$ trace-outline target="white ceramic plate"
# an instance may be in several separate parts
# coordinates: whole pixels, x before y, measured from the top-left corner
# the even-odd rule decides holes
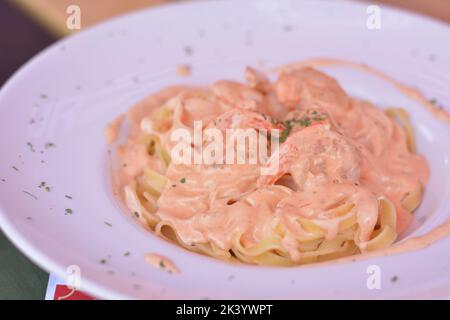
[[[309,57],[324,56],[368,63],[419,89],[443,105],[450,105],[450,27],[431,20],[381,6],[381,30],[369,30],[366,26],[367,4],[336,1],[293,1],[240,1],[188,3],[142,11],[116,19],[58,42],[29,62],[2,89],[0,97],[0,221],[2,229],[21,250],[42,267],[63,277],[71,264],[81,268],[82,289],[100,298],[440,298],[450,296],[450,239],[443,240],[426,249],[415,252],[337,265],[300,267],[285,269],[228,264],[191,253],[167,243],[144,230],[119,208],[111,193],[107,164],[107,148],[102,131],[107,123],[151,92],[175,83],[206,84],[221,78],[241,79],[245,65],[277,66]],[[419,151],[425,154],[431,166],[431,177],[422,206],[416,213],[416,222],[407,237],[424,233],[450,217],[450,127],[437,120],[415,102],[398,93],[390,86],[369,75],[343,68],[326,70],[338,78],[349,92],[384,106],[394,105],[406,107],[410,111],[418,139]],[[149,266],[142,257],[149,252],[160,253],[172,259],[182,272],[171,275]],[[382,290],[369,290],[366,284],[369,265],[380,266]],[[185,62],[193,66],[191,77],[181,78],[176,74],[176,66]],[[39,187],[42,182],[51,187],[50,193]]]

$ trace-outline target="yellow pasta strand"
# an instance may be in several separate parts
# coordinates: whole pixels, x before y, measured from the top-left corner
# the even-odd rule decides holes
[[[413,212],[420,204],[422,200],[423,187],[421,183],[419,181],[411,192],[408,192],[401,202],[403,207],[410,212]]]
[[[416,145],[414,133],[413,129],[409,120],[409,115],[404,109],[400,108],[390,108],[385,111],[388,116],[393,119],[397,121],[401,126],[404,131],[406,136],[407,144],[409,151],[414,153],[416,150]]]

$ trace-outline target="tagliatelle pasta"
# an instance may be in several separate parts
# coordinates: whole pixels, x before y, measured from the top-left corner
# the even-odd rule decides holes
[[[261,265],[288,266],[324,261],[390,247],[413,220],[412,213],[420,204],[429,173],[425,158],[415,153],[414,133],[405,110],[398,108],[382,110],[367,101],[362,101],[348,96],[334,79],[310,67],[283,70],[273,84],[263,73],[250,68],[246,70],[247,84],[230,81],[219,81],[206,88],[172,87],[153,95],[129,111],[127,118],[131,126],[129,138],[117,148],[120,164],[119,175],[121,196],[129,209],[142,224],[157,234],[190,250],[220,259]],[[117,121],[107,131],[109,137],[116,137]]]

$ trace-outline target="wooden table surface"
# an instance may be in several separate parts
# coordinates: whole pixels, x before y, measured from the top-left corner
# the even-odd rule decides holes
[[[71,32],[66,26],[66,20],[68,15],[66,12],[67,7],[74,4],[79,6],[81,10],[82,22],[82,28],[87,27],[110,17],[134,10],[160,4],[187,0],[8,0],[18,5],[38,21],[49,29],[54,34],[58,36],[62,36]],[[375,0],[370,3],[388,4],[431,16],[437,19],[450,23],[450,0]]]

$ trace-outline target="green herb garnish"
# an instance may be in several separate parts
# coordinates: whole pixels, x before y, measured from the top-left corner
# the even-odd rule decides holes
[[[56,146],[55,143],[49,142],[45,144],[45,149],[48,149]]]
[[[305,127],[307,127],[311,125],[311,120],[308,118],[305,118],[295,121],[302,126]]]
[[[310,117],[306,117],[298,119],[290,119],[280,122],[274,122],[272,121],[273,124],[281,124],[285,128],[282,132],[279,138],[280,143],[284,143],[295,125],[298,125],[302,127],[309,127],[312,123],[312,121],[321,121],[325,119],[327,115],[318,115],[318,111],[312,111],[312,114],[315,115],[312,119]]]
[[[24,191],[22,192],[28,195],[33,198],[33,199],[38,200],[37,196],[36,196],[33,194],[27,191]]]
[[[292,129],[292,126],[289,126],[285,128],[282,132],[279,138],[279,142],[282,143],[284,143],[289,135]]]
[[[41,182],[39,186],[38,187],[38,188],[43,189],[47,192],[50,192],[51,191],[51,187],[46,184],[46,182]]]

